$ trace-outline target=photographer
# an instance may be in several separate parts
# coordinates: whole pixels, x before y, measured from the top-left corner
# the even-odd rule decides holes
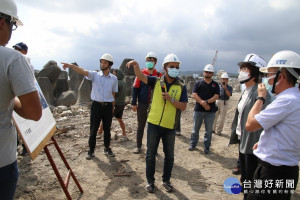
[[[219,84],[220,90],[220,94],[219,98],[216,102],[217,108],[218,106],[218,111],[216,112],[214,121],[213,126],[213,133],[215,133],[215,129],[218,135],[221,135],[223,128],[227,111],[228,105],[228,101],[230,97],[231,95],[232,97],[232,88],[229,84],[228,86],[228,80],[229,78],[227,73],[223,73],[221,76],[221,83]],[[220,114],[220,120],[217,129],[216,128],[218,117]]]

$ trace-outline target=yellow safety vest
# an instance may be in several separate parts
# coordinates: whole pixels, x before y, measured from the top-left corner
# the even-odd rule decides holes
[[[160,83],[160,78],[158,77],[155,85],[150,110],[148,117],[148,122],[166,128],[170,129],[174,129],[176,113],[178,109],[169,101],[162,98],[162,91]],[[181,96],[183,85],[178,79],[176,82],[172,84],[168,92],[169,95],[176,100],[179,101]],[[164,82],[165,87],[166,89],[166,85]]]

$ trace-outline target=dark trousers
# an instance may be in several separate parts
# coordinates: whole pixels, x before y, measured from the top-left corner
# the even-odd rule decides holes
[[[240,165],[241,177],[240,179],[242,186],[245,181],[247,182],[249,181],[253,182],[253,180],[254,174],[258,164],[258,158],[253,154],[244,154],[240,152],[239,153]],[[244,199],[247,199],[247,193],[244,193]]]
[[[180,132],[181,132],[181,122],[180,124],[181,118],[181,113],[182,111],[178,109],[176,113],[175,122],[175,126],[174,127],[175,131]]]
[[[267,193],[268,192],[262,193],[263,192],[257,193],[249,193],[247,200],[270,200],[268,199],[277,200],[288,200],[292,197],[291,196],[290,190],[294,190],[295,192],[298,181],[299,175],[299,167],[297,166],[274,166],[266,162],[262,161],[259,159],[258,167],[257,168],[254,175],[254,180],[262,180],[263,186],[263,187],[260,191],[263,189],[267,191],[267,190],[271,190],[271,194]],[[273,183],[272,185],[268,184],[268,188],[266,188],[265,183],[265,181],[269,181],[268,182],[272,181]],[[279,181],[279,189],[278,188],[278,184],[276,187],[276,180]],[[291,185],[286,183],[292,181]],[[277,191],[277,194],[274,194],[273,191]],[[282,190],[281,194],[278,190]],[[289,191],[286,194],[285,191]]]
[[[155,181],[155,177],[154,176],[155,174],[156,156],[158,145],[159,147],[160,138],[162,139],[164,155],[165,155],[164,162],[163,174],[162,178],[163,182],[170,181],[173,166],[174,162],[174,156],[175,134],[176,136],[175,131],[174,129],[170,129],[164,128],[160,126],[149,123],[148,122],[147,137],[147,141],[146,164],[146,174],[147,182],[152,185]]]
[[[140,103],[138,104],[137,115],[138,122],[137,135],[136,140],[137,144],[137,148],[141,148],[142,144],[143,134],[144,136],[144,130],[147,119],[147,115],[148,115],[147,111],[149,106],[149,104],[145,103]]]
[[[17,187],[17,183],[19,175],[18,164],[17,166],[17,161],[13,162],[13,163],[6,166],[0,168],[0,199],[7,200],[12,200],[14,199],[14,195]]]
[[[89,144],[90,150],[93,154],[96,144],[96,136],[100,125],[101,119],[103,123],[104,137],[104,144],[105,148],[109,148],[111,139],[110,129],[111,127],[113,113],[113,107],[111,102],[107,103],[102,103],[94,101],[92,103],[90,114],[90,129]]]

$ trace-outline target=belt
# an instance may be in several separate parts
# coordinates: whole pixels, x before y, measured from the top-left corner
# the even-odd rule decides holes
[[[103,106],[112,105],[112,102],[102,102],[94,101],[94,102],[99,104]]]
[[[262,160],[258,158],[258,163],[262,164],[263,166],[270,167],[275,167],[269,163]]]

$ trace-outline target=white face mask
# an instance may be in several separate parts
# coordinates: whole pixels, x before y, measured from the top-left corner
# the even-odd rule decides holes
[[[243,81],[247,80],[249,77],[250,73],[248,72],[240,71],[239,74],[238,79],[240,82]]]

